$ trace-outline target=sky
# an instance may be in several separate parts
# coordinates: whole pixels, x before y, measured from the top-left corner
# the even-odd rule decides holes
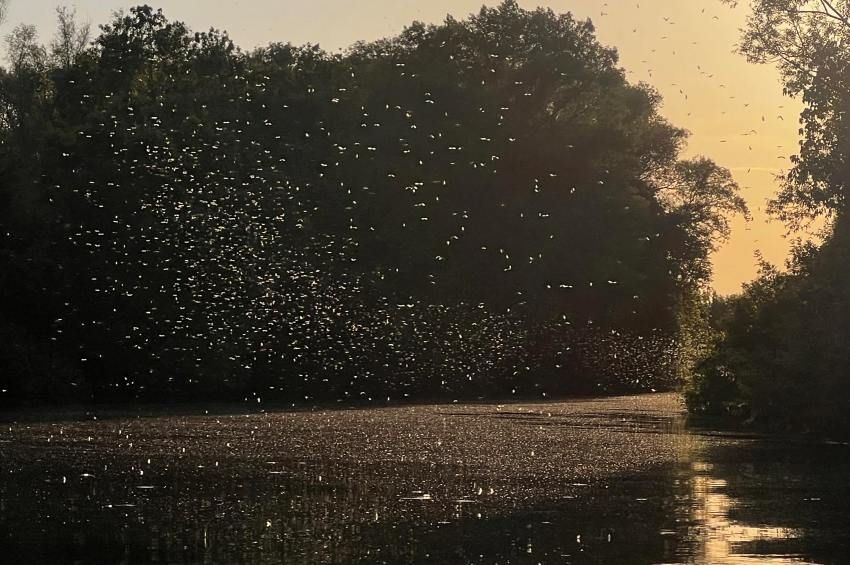
[[[646,81],[664,96],[662,114],[674,124],[692,132],[685,156],[706,155],[733,172],[752,211],[752,221],[732,220],[733,236],[713,257],[715,289],[722,294],[734,293],[757,274],[756,250],[769,261],[782,266],[790,246],[784,225],[767,217],[764,203],[777,190],[776,176],[790,166],[789,156],[797,152],[800,101],[784,97],[775,68],[750,64],[734,50],[746,18],[747,2],[734,9],[712,0],[518,0],[522,8],[546,7],[594,21],[600,42],[619,49],[621,65],[633,82]],[[371,40],[394,35],[414,20],[438,24],[449,14],[460,19],[486,5],[498,5],[496,0],[127,0],[67,0],[64,4],[77,10],[78,19],[96,26],[109,20],[112,13],[145,2],[162,9],[168,18],[184,21],[194,30],[225,29],[243,50],[272,42],[317,43],[330,52],[344,49],[357,40]],[[20,23],[35,24],[46,42],[53,33],[57,0],[9,0],[7,19],[0,29],[3,36]]]

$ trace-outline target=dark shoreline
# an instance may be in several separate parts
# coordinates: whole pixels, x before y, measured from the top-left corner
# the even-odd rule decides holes
[[[580,394],[541,398],[537,396],[450,399],[442,397],[404,401],[378,402],[341,402],[291,403],[276,401],[258,403],[249,401],[137,402],[76,403],[64,405],[39,404],[30,407],[20,406],[0,409],[0,423],[22,422],[45,422],[65,420],[81,421],[85,420],[133,417],[190,416],[252,414],[287,412],[303,412],[349,410],[371,410],[426,406],[477,405],[546,404],[556,402],[587,402],[605,399],[649,395],[675,391],[650,391],[634,392],[625,391],[609,394]]]

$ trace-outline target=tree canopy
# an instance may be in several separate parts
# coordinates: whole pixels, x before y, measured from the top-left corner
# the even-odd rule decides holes
[[[842,1],[755,0],[740,48],[754,62],[779,64],[786,94],[802,97],[804,108],[800,117],[802,139],[793,166],[770,208],[793,228],[817,216],[827,217],[829,228],[822,244],[797,242],[786,272],[765,264],[761,276],[746,287],[742,295],[722,304],[717,324],[720,334],[715,350],[702,365],[688,395],[692,410],[716,413],[737,413],[765,427],[786,428],[836,435],[850,433],[847,368],[850,364],[846,345],[850,339],[850,297],[847,276],[850,271],[850,220],[848,213],[850,127],[847,118],[850,102],[847,85],[850,72],[847,43],[850,32],[850,3]]]
[[[787,176],[785,184],[770,207],[778,216],[796,226],[808,219],[818,216],[833,217],[847,206],[848,178],[847,110],[850,106],[848,83],[850,76],[850,54],[846,48],[850,39],[850,2],[842,0],[755,0],[739,48],[752,62],[776,64],[781,72],[785,93],[801,97],[806,107],[800,117],[803,140],[799,154],[793,157],[794,166]],[[732,5],[737,2],[724,0]]]
[[[412,24],[396,37],[353,45],[345,54],[330,55],[316,46],[277,43],[245,53],[221,31],[194,32],[147,5],[117,14],[93,40],[68,11],[59,10],[57,37],[45,48],[30,27],[19,27],[9,38],[10,65],[0,73],[0,246],[2,325],[17,345],[2,361],[17,378],[6,387],[20,397],[82,396],[245,395],[332,399],[582,390],[665,386],[680,374],[683,315],[702,294],[710,276],[708,253],[729,234],[727,215],[747,212],[729,172],[705,158],[680,159],[687,134],[660,117],[660,97],[649,85],[628,83],[614,51],[597,43],[592,24],[542,9],[527,11],[510,0],[469,17],[436,25]]]

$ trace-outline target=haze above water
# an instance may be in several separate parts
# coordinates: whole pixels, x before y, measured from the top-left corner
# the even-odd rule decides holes
[[[812,446],[785,439],[766,439],[684,428],[679,396],[665,394],[557,403],[444,405],[355,410],[140,416],[100,414],[98,418],[52,415],[48,421],[7,423],[0,434],[0,551],[10,562],[31,563],[507,563],[730,563],[839,562],[848,552],[846,495],[850,448],[844,444]]]

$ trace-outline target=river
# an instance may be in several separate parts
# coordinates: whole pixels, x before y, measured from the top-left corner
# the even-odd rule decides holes
[[[451,404],[364,409],[282,411],[185,409],[182,413],[6,416],[0,430],[0,563],[400,563],[531,563],[843,563],[850,555],[850,446],[687,427],[679,395],[656,394],[560,402]]]

